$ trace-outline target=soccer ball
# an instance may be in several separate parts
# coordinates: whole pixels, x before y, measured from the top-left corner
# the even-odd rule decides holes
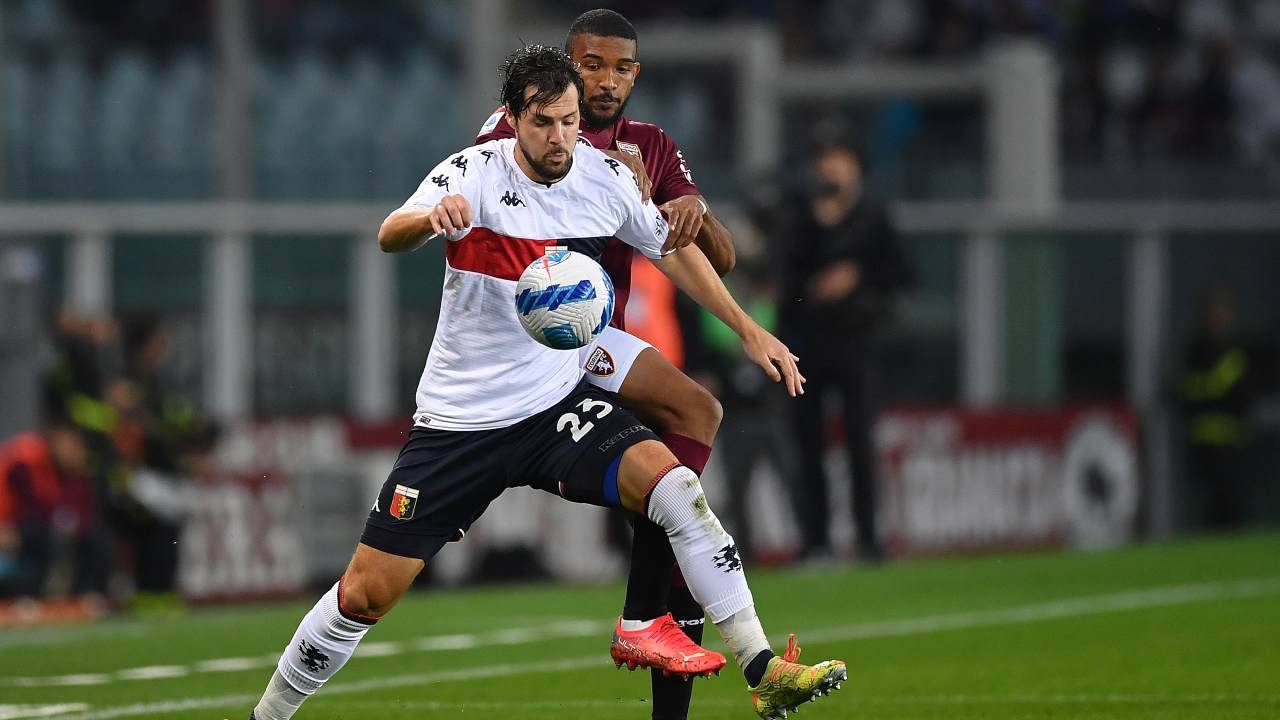
[[[525,269],[518,280],[515,298],[517,315],[525,331],[536,341],[551,348],[566,350],[580,348],[590,343],[608,324],[613,313],[615,298],[613,285],[608,275],[598,263],[581,253],[561,249],[548,251],[546,255],[536,260]]]

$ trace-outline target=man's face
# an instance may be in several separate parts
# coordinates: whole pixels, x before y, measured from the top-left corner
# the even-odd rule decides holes
[[[579,65],[579,72],[584,82],[583,118],[590,127],[603,128],[614,124],[622,114],[641,66],[636,59],[636,41],[628,39],[581,34],[572,38],[569,49],[570,56]]]
[[[825,150],[817,159],[815,165],[816,179],[820,187],[826,189],[834,194],[846,197],[857,194],[861,187],[861,167],[855,155],[839,148]]]
[[[572,164],[572,157],[578,139],[579,113],[579,97],[576,86],[570,85],[562,95],[542,105],[529,104],[520,117],[512,117],[508,110],[507,119],[515,131],[519,151],[535,176],[536,181],[555,182],[567,174]],[[536,87],[531,86],[524,91],[526,100],[536,94]]]

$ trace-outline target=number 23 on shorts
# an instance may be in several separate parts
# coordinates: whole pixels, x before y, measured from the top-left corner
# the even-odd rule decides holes
[[[594,429],[594,423],[589,420],[584,423],[578,413],[568,412],[561,415],[558,420],[556,426],[557,431],[563,431],[568,430],[574,442],[579,442]],[[601,419],[610,414],[614,408],[610,403],[603,401],[587,398],[578,403],[576,407],[580,408],[583,414],[590,414],[594,409],[594,419]]]

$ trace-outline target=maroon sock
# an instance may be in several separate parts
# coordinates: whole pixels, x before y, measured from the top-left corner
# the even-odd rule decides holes
[[[711,454],[712,448],[692,438],[676,433],[666,433],[661,436],[662,441],[673,453],[681,465],[689,468],[698,474],[702,474]]]

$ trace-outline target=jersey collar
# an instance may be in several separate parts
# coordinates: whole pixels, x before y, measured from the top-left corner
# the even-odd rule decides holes
[[[614,146],[625,117],[619,116],[618,120],[613,124],[605,128],[594,128],[584,124],[580,128],[580,136],[585,137],[592,145],[598,149],[616,149]],[[595,142],[595,140],[600,140],[604,142]]]
[[[560,179],[550,183],[532,180],[519,165],[515,154],[519,152],[518,141],[512,138],[510,150],[506,155],[513,172],[521,184],[546,190],[552,189],[567,180],[576,172],[577,158],[573,158],[568,172]]]

